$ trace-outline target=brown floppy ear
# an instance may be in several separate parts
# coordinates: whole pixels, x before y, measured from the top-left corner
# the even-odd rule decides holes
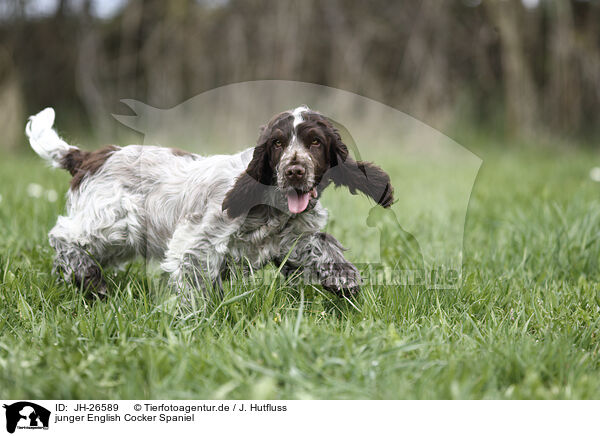
[[[357,161],[350,157],[346,145],[342,142],[338,132],[335,130],[335,137],[331,144],[330,155],[330,163],[331,167],[328,172],[330,180],[337,186],[345,185],[353,195],[359,191],[370,197],[377,203],[386,208],[390,207],[393,202],[393,188],[391,184],[389,175],[378,166],[369,162]]]
[[[271,181],[273,174],[268,162],[268,158],[266,150],[266,142],[255,147],[253,157],[247,168],[236,180],[233,186],[226,195],[222,204],[222,210],[227,211],[227,215],[231,218],[235,218],[247,212],[253,207],[263,203],[264,194]]]

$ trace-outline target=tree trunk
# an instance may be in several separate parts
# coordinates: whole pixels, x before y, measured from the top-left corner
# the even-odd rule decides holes
[[[526,135],[532,134],[535,130],[537,119],[537,105],[536,92],[530,66],[526,57],[523,44],[524,39],[521,20],[522,6],[518,0],[501,1],[492,0],[484,4],[488,7],[489,14],[499,33],[501,48],[501,61],[504,80],[504,99],[506,128],[509,134]]]

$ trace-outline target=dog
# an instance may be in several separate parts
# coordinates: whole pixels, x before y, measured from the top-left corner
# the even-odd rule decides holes
[[[123,147],[111,146],[95,151],[85,151],[66,143],[53,129],[55,114],[51,107],[29,118],[26,134],[34,151],[53,166],[69,171],[72,176],[66,202],[67,214],[59,217],[49,234],[49,242],[56,252],[54,272],[92,294],[102,298],[108,291],[102,272],[104,268],[122,263],[138,256],[159,260],[162,270],[169,274],[169,283],[180,293],[189,297],[196,290],[204,290],[207,284],[219,283],[237,264],[255,270],[271,262],[284,265],[280,270],[287,275],[297,271],[310,274],[327,290],[339,296],[353,296],[359,291],[362,281],[358,269],[344,258],[343,247],[332,235],[321,232],[327,221],[327,212],[318,200],[328,185],[346,186],[353,195],[360,191],[386,209],[393,203],[393,190],[389,175],[375,164],[353,160],[332,121],[323,115],[304,106],[275,115],[262,129],[256,146],[236,154],[204,156],[165,147],[133,145]]]

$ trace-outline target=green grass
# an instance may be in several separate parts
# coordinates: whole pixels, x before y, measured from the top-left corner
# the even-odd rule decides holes
[[[463,283],[459,290],[427,291],[420,288],[367,287],[353,304],[312,289],[279,282],[260,286],[247,279],[226,286],[226,304],[213,303],[207,312],[179,311],[159,275],[145,273],[142,263],[109,275],[114,294],[104,302],[88,302],[77,289],[61,284],[50,274],[53,254],[45,237],[63,208],[62,197],[70,179],[66,173],[50,170],[34,157],[0,157],[0,391],[3,398],[266,398],[297,399],[313,398],[430,399],[456,398],[600,398],[599,327],[600,185],[589,180],[588,169],[600,162],[600,156],[588,151],[536,149],[481,151],[484,162],[472,195],[465,231]],[[27,185],[33,182],[60,193],[57,203],[27,196]],[[339,238],[346,244],[348,238],[360,238],[360,232],[348,232]],[[356,217],[356,226],[365,225]]]

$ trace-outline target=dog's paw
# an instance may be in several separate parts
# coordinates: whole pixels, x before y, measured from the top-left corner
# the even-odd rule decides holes
[[[352,297],[359,293],[362,282],[360,274],[356,267],[350,263],[325,264],[324,267],[321,271],[321,283],[322,287],[340,297]]]

